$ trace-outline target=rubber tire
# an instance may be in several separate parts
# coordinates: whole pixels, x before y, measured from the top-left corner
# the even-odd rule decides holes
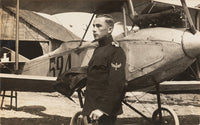
[[[75,113],[75,115],[71,118],[70,123],[70,125],[78,125],[78,119],[80,115],[81,117],[82,113],[80,110],[79,112]]]
[[[174,119],[174,125],[179,125],[179,120],[178,117],[175,112],[170,108],[169,107],[165,107],[163,106],[161,107],[161,111],[167,111],[171,116]],[[152,115],[152,121],[153,121],[153,123],[158,123],[156,122],[156,117],[159,116],[159,110],[157,109],[153,112],[153,115]],[[161,124],[161,125],[165,125],[165,124]],[[158,125],[158,124],[155,124]],[[166,125],[168,125],[166,124]]]

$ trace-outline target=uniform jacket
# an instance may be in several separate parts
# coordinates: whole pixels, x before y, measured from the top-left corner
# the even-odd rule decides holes
[[[96,109],[100,109],[102,111],[106,114],[111,115],[117,115],[122,113],[122,107],[121,102],[124,95],[125,79],[125,69],[126,59],[125,54],[121,47],[117,46],[119,45],[115,43],[114,42],[111,36],[108,37],[103,39],[99,41],[99,47],[97,47],[94,51],[93,55],[88,65],[87,74],[86,92],[85,97],[85,102],[83,108],[83,115],[90,115],[91,112]]]

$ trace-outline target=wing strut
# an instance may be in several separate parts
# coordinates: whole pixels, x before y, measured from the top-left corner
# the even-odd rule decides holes
[[[186,4],[185,0],[181,0],[182,5],[185,13],[188,19],[190,25],[190,29],[191,33],[195,34],[196,33],[196,29],[194,25],[190,14]]]
[[[125,3],[122,7],[122,11],[124,22],[123,29],[124,27],[124,35],[126,38],[127,34],[127,27],[126,29],[127,25],[126,16]]]
[[[137,15],[134,9],[133,5],[132,0],[127,0],[129,10],[130,14],[129,14],[131,19],[135,19],[133,18]]]
[[[80,42],[79,48],[81,46],[87,32],[90,26],[95,15],[95,13],[93,13],[93,14],[88,25],[86,30]]]
[[[19,53],[18,55],[19,51],[19,0],[17,0],[16,11],[16,40],[15,47],[16,51],[15,56],[15,71],[19,70],[18,69],[19,57]]]

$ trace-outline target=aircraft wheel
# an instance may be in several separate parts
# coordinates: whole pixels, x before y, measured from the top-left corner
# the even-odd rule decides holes
[[[71,119],[70,121],[70,125],[91,125],[93,124],[89,124],[87,118],[82,116],[82,112],[80,111],[76,113],[75,114]]]
[[[70,125],[84,125],[83,121],[83,117],[81,113],[81,111],[80,111],[76,113],[75,114],[71,119],[70,121]]]
[[[162,122],[163,123],[159,124],[159,110],[157,109],[155,110],[152,116],[152,120],[154,124],[155,123],[157,125],[179,125],[179,120],[176,114],[173,110],[168,107],[161,107],[162,117]]]

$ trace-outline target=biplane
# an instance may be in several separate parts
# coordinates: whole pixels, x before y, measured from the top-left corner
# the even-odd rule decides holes
[[[146,116],[130,105],[124,100],[123,103],[138,113],[151,123],[163,125],[166,124],[179,125],[178,117],[172,110],[161,106],[160,95],[160,83],[171,79],[178,74],[186,70],[200,55],[200,33],[196,29],[191,18],[191,16],[184,0],[181,0],[182,6],[151,1],[149,0],[101,0],[97,1],[89,0],[78,0],[75,2],[71,0],[66,1],[62,0],[58,2],[53,2],[53,0],[42,1],[32,0],[27,1],[21,0],[21,8],[24,9],[41,12],[52,14],[63,12],[85,12],[94,13],[89,24],[90,26],[95,14],[104,13],[110,13],[121,12],[121,16],[124,23],[124,32],[116,37],[115,39],[125,51],[127,59],[126,69],[127,91],[135,91],[150,87],[155,85],[158,104],[158,109],[154,111],[151,119]],[[45,75],[49,73],[57,74],[63,76],[65,80],[64,82],[60,82],[60,78],[59,76],[56,82],[61,86],[56,89],[61,93],[69,97],[76,91],[78,92],[81,106],[82,104],[81,89],[83,89],[86,78],[85,67],[91,56],[88,56],[97,45],[94,43],[85,44],[83,40],[84,35],[79,45],[73,41],[64,44],[54,51],[48,54],[33,60],[33,62],[38,63],[47,62],[43,64],[42,71],[47,71]],[[29,89],[34,91],[39,91],[38,84],[31,83],[27,73],[24,76],[16,75],[1,74],[1,90],[25,90]],[[46,86],[51,86],[48,82],[55,82],[55,79],[51,81],[47,79],[42,82],[44,88],[40,91],[51,90],[53,89]],[[71,124],[74,125],[79,124],[79,117],[82,113],[78,112],[71,120]],[[16,6],[14,0],[3,0],[2,3],[6,6]],[[131,30],[127,30],[126,25],[131,25],[133,28],[136,24],[141,29],[137,31]],[[32,63],[28,63],[27,68],[31,67]],[[21,71],[26,71],[25,64]],[[59,8],[52,8],[52,6],[59,6]],[[38,71],[41,71],[41,67],[38,67]],[[41,62],[37,61],[41,58]],[[47,84],[43,84],[46,80]],[[198,10],[200,9],[196,8],[194,9]],[[77,46],[73,46],[74,43]]]

